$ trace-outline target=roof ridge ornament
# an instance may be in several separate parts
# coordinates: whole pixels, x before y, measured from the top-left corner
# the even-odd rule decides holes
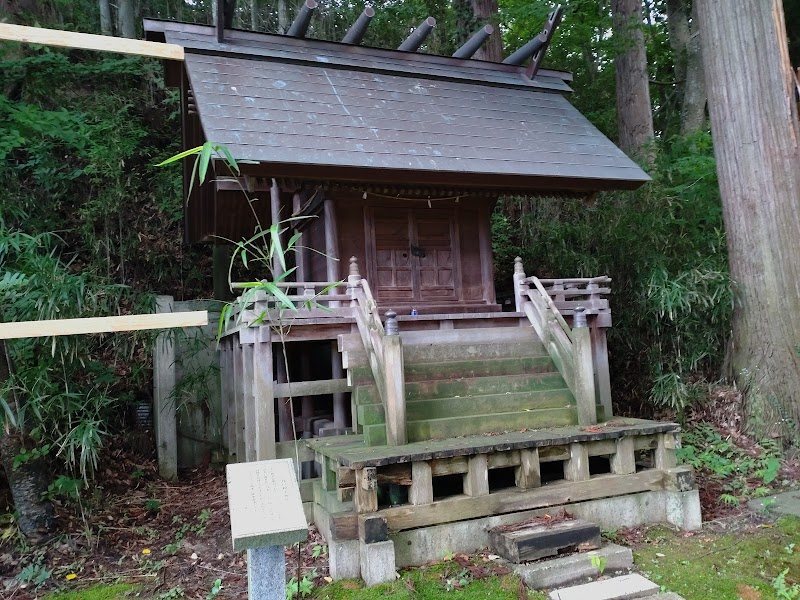
[[[553,11],[548,15],[547,21],[542,31],[527,43],[503,60],[503,64],[521,66],[527,59],[532,58],[531,64],[528,68],[526,74],[529,79],[533,79],[538,71],[540,67],[547,49],[555,31],[560,23],[563,15],[563,9],[561,5],[557,5]]]
[[[372,19],[375,15],[375,11],[373,7],[366,5],[364,10],[348,31],[341,41],[343,43],[356,45],[360,44]]]
[[[416,52],[431,32],[436,25],[436,18],[429,16],[414,30],[398,48],[399,51]]]
[[[292,24],[286,34],[287,36],[299,38],[304,38],[308,30],[314,10],[317,8],[318,4],[315,0],[305,0],[305,1],[300,8]]]
[[[467,59],[471,58],[489,38],[494,31],[494,26],[487,24],[472,35],[470,39],[466,42],[452,55],[454,58]]]

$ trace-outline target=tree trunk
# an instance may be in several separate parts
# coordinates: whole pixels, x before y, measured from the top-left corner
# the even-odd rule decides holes
[[[288,29],[290,24],[287,11],[286,0],[278,0],[278,33],[285,34]]]
[[[697,16],[698,2],[695,1],[692,10],[692,19],[690,39],[687,48],[687,59],[686,82],[682,105],[681,128],[681,134],[686,135],[704,128],[706,124],[706,107],[707,99],[705,75],[703,66],[702,47],[701,39],[702,35]]]
[[[32,542],[37,542],[44,538],[52,529],[54,524],[54,513],[52,504],[41,497],[48,487],[48,479],[45,461],[41,459],[26,462],[14,469],[13,465],[14,459],[20,452],[24,436],[22,432],[12,428],[7,419],[0,440],[0,464],[6,474],[17,514],[20,531]],[[0,384],[7,382],[11,375],[11,363],[4,341],[0,339]],[[15,392],[12,391],[6,399],[13,413],[19,415],[19,408]]]
[[[118,0],[118,29],[120,36],[127,38],[136,39],[136,14],[134,0]]]
[[[797,442],[796,424],[800,415],[800,358],[794,348],[800,341],[800,219],[800,128],[781,0],[697,0],[710,112],[728,246],[730,268],[737,290],[729,361],[733,376],[748,390],[746,418],[751,429],[763,435],[791,432]]]
[[[250,28],[253,32],[258,30],[258,21],[259,9],[258,0],[251,0],[250,11]]]
[[[673,52],[674,75],[679,98],[683,97],[686,80],[688,46],[690,38],[689,17],[686,4],[688,0],[666,0],[667,25],[670,45]]]
[[[103,35],[113,35],[113,25],[111,8],[109,0],[99,0],[100,30]]]
[[[644,147],[654,138],[654,130],[650,97],[648,69],[644,37],[642,29],[642,0],[612,0],[613,22],[613,31],[617,46],[617,54],[615,60],[618,127],[620,147],[626,152],[633,155],[641,155]]]
[[[473,13],[478,26],[482,26],[486,24],[491,24],[494,29],[492,34],[476,53],[473,58],[481,60],[496,62],[502,62],[503,58],[503,50],[498,15],[498,0],[472,0]],[[472,31],[466,35],[471,35]]]

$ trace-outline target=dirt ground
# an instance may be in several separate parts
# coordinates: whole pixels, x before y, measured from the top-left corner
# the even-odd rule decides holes
[[[131,451],[120,448],[112,451],[92,489],[85,492],[81,505],[57,505],[58,533],[46,546],[36,548],[26,547],[21,537],[15,534],[0,540],[0,599],[33,600],[49,590],[96,582],[114,582],[120,578],[141,584],[146,598],[169,597],[170,590],[182,589],[184,598],[206,599],[216,580],[222,578],[223,586],[217,599],[246,597],[246,554],[232,552],[227,494],[224,471],[206,467],[182,472],[179,481],[169,482],[159,479],[154,459],[143,459]],[[322,584],[327,573],[327,556],[322,538],[312,526],[308,541],[300,547],[299,565],[297,547],[287,549],[287,570],[296,575],[299,566],[301,577],[313,574],[317,584]],[[17,577],[24,568],[37,563],[52,571],[47,581],[36,590],[33,584],[21,585]],[[0,514],[10,512],[10,497],[4,481],[0,481]]]
[[[179,481],[169,482],[159,479],[149,440],[136,437],[110,439],[103,468],[90,489],[83,491],[80,503],[57,504],[58,532],[48,544],[40,547],[28,547],[10,521],[11,501],[7,486],[0,472],[0,598],[11,600],[35,600],[50,590],[75,587],[98,582],[130,581],[143,586],[141,597],[158,599],[183,598],[206,600],[217,579],[222,579],[222,590],[215,598],[243,598],[246,593],[246,571],[245,554],[232,552],[227,494],[224,471],[207,466],[182,472]],[[325,584],[328,573],[326,548],[320,534],[312,527],[307,543],[287,550],[287,576],[309,577],[317,587]],[[730,505],[719,500],[723,483],[698,471],[704,521],[715,523],[737,523],[747,525],[752,517],[744,505]],[[782,476],[794,480],[800,475],[797,459],[784,463]],[[621,540],[634,546],[643,534],[638,530],[617,532]],[[37,576],[44,582],[37,588],[33,582],[21,583],[20,579],[36,580]],[[749,443],[747,438],[736,441],[743,447]]]

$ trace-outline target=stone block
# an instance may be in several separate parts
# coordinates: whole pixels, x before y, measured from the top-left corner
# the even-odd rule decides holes
[[[637,574],[627,575],[570,587],[552,591],[549,596],[550,600],[630,600],[650,597],[659,592],[660,586]]]
[[[329,566],[329,574],[331,578],[335,580],[346,579],[355,579],[361,577],[361,571],[359,549],[359,540],[334,541],[330,540],[328,542]]]
[[[283,600],[285,596],[285,558],[283,546],[268,546],[266,547],[247,550],[248,580],[248,599],[253,600]]]
[[[371,586],[387,582],[394,581],[396,577],[394,541],[384,541],[371,544],[359,543],[360,566],[361,576],[367,586]]]
[[[514,570],[523,580],[530,589],[541,589],[559,587],[580,580],[598,575],[598,568],[592,564],[592,554],[606,560],[603,573],[610,573],[631,569],[633,564],[632,552],[629,548],[613,544],[609,544],[598,550],[586,553],[579,553],[535,563],[515,565]]]

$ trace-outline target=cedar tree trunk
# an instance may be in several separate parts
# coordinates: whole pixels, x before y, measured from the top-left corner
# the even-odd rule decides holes
[[[113,35],[112,14],[109,0],[99,0],[100,30],[103,35]]]
[[[686,135],[706,127],[706,109],[707,97],[705,76],[702,53],[702,33],[699,23],[697,13],[699,1],[695,1],[692,8],[692,20],[686,58],[687,62],[685,91],[683,97],[681,123],[681,134]]]
[[[136,14],[134,0],[118,0],[117,4],[118,8],[118,28],[120,36],[133,39],[136,38]]]
[[[0,432],[0,463],[6,474],[17,514],[20,531],[31,541],[36,542],[42,539],[54,526],[53,505],[41,497],[48,487],[48,478],[46,465],[43,459],[29,461],[15,468],[13,466],[14,459],[23,447],[24,434],[12,428],[8,421]],[[0,385],[8,381],[11,373],[11,365],[4,341],[0,339]],[[13,412],[18,415],[19,411],[15,393],[11,391],[6,399]]]
[[[748,390],[746,411],[750,428],[761,434],[779,435],[800,417],[800,358],[795,350],[800,340],[800,159],[800,128],[781,0],[697,0],[703,47],[703,57],[731,271],[737,289],[729,363],[738,382]]]
[[[613,31],[617,47],[617,54],[615,60],[618,127],[620,147],[627,153],[634,155],[641,155],[643,148],[654,138],[654,130],[649,88],[648,68],[644,36],[642,28],[642,0],[612,0],[613,24]]]

